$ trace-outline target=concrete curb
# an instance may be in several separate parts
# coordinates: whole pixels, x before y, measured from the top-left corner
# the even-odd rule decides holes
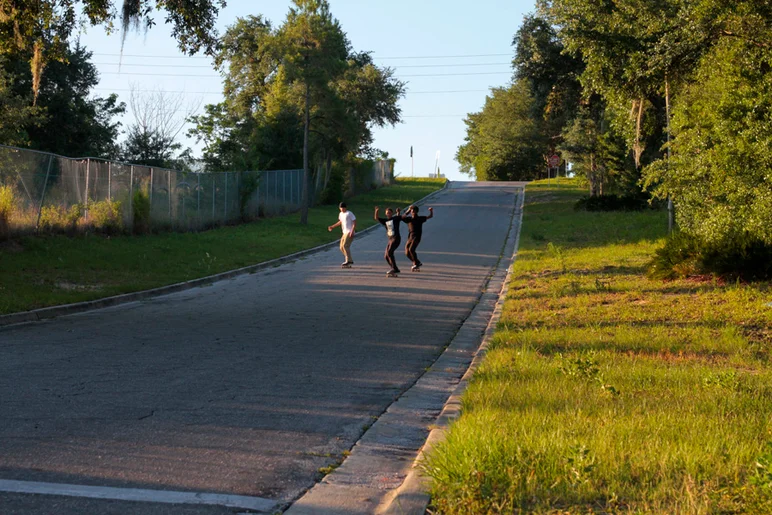
[[[514,249],[507,261],[506,275],[500,289],[493,313],[486,328],[482,342],[471,364],[445,405],[419,454],[414,461],[412,469],[402,484],[379,508],[377,513],[385,515],[424,515],[431,499],[428,492],[429,480],[421,473],[420,464],[428,452],[444,440],[451,423],[461,415],[462,397],[472,376],[484,358],[499,321],[512,277],[512,269],[517,256],[521,231],[525,191],[524,189],[515,213],[518,218],[518,229],[514,241]],[[503,262],[499,262],[497,271],[502,269]]]
[[[390,406],[361,436],[341,465],[293,502],[284,515],[331,515],[340,513],[355,514],[424,514],[430,500],[426,480],[420,473],[419,463],[425,453],[444,437],[444,429],[460,412],[460,395],[472,372],[472,366],[479,361],[500,317],[501,307],[519,238],[524,189],[512,205],[510,227],[497,263],[483,285],[478,301],[448,346],[427,371]]]
[[[22,312],[0,315],[0,328],[7,326],[40,321],[46,319],[94,310],[147,299],[209,285],[219,281],[257,272],[266,269],[279,266],[337,246],[340,243],[336,240],[322,245],[268,261],[200,278],[147,290],[107,297],[90,301],[48,307]],[[451,181],[446,181],[442,188],[413,203],[419,205],[425,203],[448,189]],[[357,233],[364,234],[376,230],[380,226],[376,224]]]

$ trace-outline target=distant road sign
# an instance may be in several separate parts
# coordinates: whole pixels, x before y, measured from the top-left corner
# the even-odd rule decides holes
[[[560,156],[556,155],[552,155],[551,157],[550,155],[548,162],[550,167],[555,168],[559,166],[561,161]]]

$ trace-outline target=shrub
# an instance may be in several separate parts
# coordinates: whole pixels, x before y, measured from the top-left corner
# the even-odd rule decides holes
[[[574,206],[576,210],[596,211],[641,211],[650,208],[649,199],[643,195],[626,195],[622,196],[614,195],[600,195],[598,196],[586,196],[579,199]]]
[[[45,231],[56,232],[63,231],[69,233],[73,233],[77,228],[78,223],[83,215],[83,206],[80,204],[76,204],[69,207],[63,206],[51,205],[42,207],[40,218],[39,228]]]
[[[653,278],[670,279],[692,275],[709,274],[746,280],[763,280],[772,278],[772,246],[755,239],[725,241],[720,244],[708,244],[682,231],[669,236],[664,246],[656,251],[655,256],[649,264],[648,275]]]
[[[248,209],[253,196],[258,189],[260,182],[260,176],[254,173],[244,172],[246,173],[241,174],[241,181],[239,185],[239,198],[240,214],[243,220],[248,221],[251,217]]]
[[[0,241],[7,239],[10,235],[10,222],[15,206],[16,201],[14,192],[11,186],[0,186]]]
[[[88,210],[88,220],[90,225],[94,228],[109,234],[115,234],[123,231],[123,219],[121,209],[122,203],[118,201],[105,200],[101,201],[90,202]]]
[[[151,206],[149,197],[146,192],[140,189],[138,189],[133,192],[132,200],[133,216],[133,232],[137,234],[141,234],[149,232],[151,219]]]

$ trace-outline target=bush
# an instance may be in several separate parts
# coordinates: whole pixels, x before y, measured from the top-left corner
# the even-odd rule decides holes
[[[729,278],[748,280],[761,280],[772,279],[772,246],[751,238],[741,241],[727,241],[719,245],[705,243],[696,238],[681,231],[670,236],[663,247],[658,250],[649,265],[648,275],[653,278],[670,279],[692,275],[712,274]]]
[[[603,211],[640,211],[653,207],[649,203],[649,198],[644,195],[626,195],[622,196],[614,195],[601,195],[597,196],[586,196],[579,199],[575,205],[575,210],[583,210],[596,212]]]
[[[122,231],[124,227],[122,213],[121,209],[122,203],[118,201],[105,200],[103,201],[97,201],[89,203],[88,212],[88,219],[90,226],[108,234],[116,234]]]
[[[69,207],[63,206],[51,205],[42,207],[40,218],[39,228],[44,231],[74,233],[76,230],[79,222],[83,215],[83,206],[80,204],[76,204]]]
[[[141,234],[149,232],[151,219],[151,206],[149,197],[146,192],[140,189],[138,189],[133,192],[132,200],[133,216],[133,232],[136,234]]]
[[[0,241],[4,240],[10,237],[10,222],[16,203],[14,191],[10,186],[0,186]]]

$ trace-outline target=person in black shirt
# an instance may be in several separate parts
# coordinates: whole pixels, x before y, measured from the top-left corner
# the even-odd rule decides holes
[[[395,259],[394,254],[396,250],[401,242],[401,238],[399,230],[399,225],[401,221],[400,213],[400,209],[397,207],[396,216],[391,208],[385,209],[386,218],[379,217],[379,207],[375,205],[374,219],[383,225],[386,229],[388,241],[384,257],[390,267],[388,275],[396,274],[400,272]]]
[[[433,208],[429,207],[429,216],[419,216],[419,211],[418,206],[410,206],[406,215],[402,215],[402,221],[407,223],[409,231],[408,239],[405,248],[406,256],[413,262],[412,271],[418,271],[422,265],[421,261],[417,258],[416,249],[421,241],[423,224],[429,219],[433,217]]]

